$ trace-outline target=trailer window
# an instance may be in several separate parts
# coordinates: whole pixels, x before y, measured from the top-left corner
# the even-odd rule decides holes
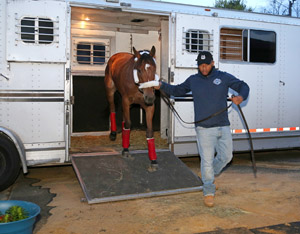
[[[276,36],[275,32],[271,31],[244,29],[221,28],[220,33],[220,59],[227,60],[232,60],[250,62],[273,63],[276,61]]]
[[[83,43],[79,43],[81,44],[77,44],[77,61],[80,65],[81,64],[102,65],[105,64],[105,60],[106,56],[105,57],[106,52],[106,48],[105,45],[101,44],[95,44],[87,43],[89,44]]]
[[[20,36],[21,34],[21,40],[26,43],[43,44],[49,44],[53,42],[55,34],[54,33],[54,23],[51,19],[43,18],[42,18],[25,17],[21,19],[21,31]]]
[[[211,38],[212,38],[210,33],[206,31],[196,30],[189,30],[183,32],[183,46],[184,50],[189,52],[192,53],[198,53],[201,51],[211,51],[212,44],[211,41],[212,41]]]
[[[250,62],[256,62],[273,63],[275,62],[276,52],[276,36],[275,32],[258,30],[250,30]]]

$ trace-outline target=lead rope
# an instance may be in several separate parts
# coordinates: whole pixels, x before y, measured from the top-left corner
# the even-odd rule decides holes
[[[225,108],[203,119],[193,122],[188,122],[184,121],[176,110],[174,106],[167,95],[161,90],[160,91],[162,95],[162,98],[171,110],[183,123],[188,124],[194,124],[202,122],[207,120],[220,114],[229,109],[232,105],[232,103]]]
[[[225,108],[205,118],[194,122],[190,122],[184,121],[176,110],[174,106],[167,95],[161,90],[160,90],[162,98],[167,105],[171,110],[183,123],[188,124],[194,124],[202,122],[218,115],[229,109],[232,105],[232,103]],[[256,179],[257,170],[254,153],[253,146],[252,138],[250,133],[248,125],[245,117],[240,106],[241,105],[237,105],[242,117],[246,127],[249,138],[252,165],[254,176]]]

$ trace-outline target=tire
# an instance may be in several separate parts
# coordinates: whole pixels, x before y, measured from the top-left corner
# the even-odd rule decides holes
[[[18,176],[20,171],[20,158],[17,150],[14,144],[9,138],[4,135],[0,133],[0,191],[4,190],[13,184]]]

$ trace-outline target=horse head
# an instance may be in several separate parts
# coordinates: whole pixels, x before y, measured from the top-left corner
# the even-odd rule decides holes
[[[135,61],[133,73],[135,83],[138,85],[140,90],[143,94],[144,100],[147,105],[151,105],[154,103],[155,99],[155,91],[153,87],[159,85],[158,81],[159,79],[158,75],[156,73],[156,67],[155,54],[156,50],[154,46],[152,46],[151,51],[144,50],[142,51],[137,51],[133,46],[134,56],[135,56],[134,61]]]

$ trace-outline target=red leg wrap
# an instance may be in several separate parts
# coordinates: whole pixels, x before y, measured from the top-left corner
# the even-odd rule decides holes
[[[116,132],[117,131],[116,120],[116,113],[115,112],[111,112],[110,115],[111,128],[111,132]]]
[[[149,138],[147,139],[148,147],[148,155],[150,160],[153,161],[151,160],[155,160],[157,159],[156,150],[155,152],[155,147],[154,138]]]
[[[122,131],[122,147],[126,149],[128,149],[130,144],[130,129],[127,129],[123,128]]]

